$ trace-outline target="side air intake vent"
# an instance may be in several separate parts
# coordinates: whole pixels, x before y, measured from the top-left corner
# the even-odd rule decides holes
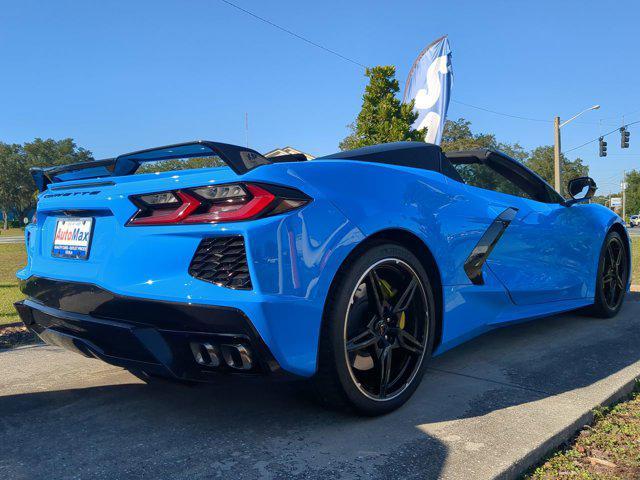
[[[248,268],[243,236],[225,236],[202,239],[191,262],[189,269],[189,274],[196,278],[222,286],[235,289],[251,289],[252,285]]]

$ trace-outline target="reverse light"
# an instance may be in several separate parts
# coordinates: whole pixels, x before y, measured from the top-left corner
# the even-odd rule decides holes
[[[180,204],[180,199],[175,196],[173,192],[164,192],[160,193],[139,196],[138,199],[145,204],[151,206],[164,206],[168,207]]]
[[[208,200],[225,200],[240,199],[246,197],[248,194],[241,184],[232,184],[230,185],[210,186],[193,189],[193,191],[200,196]]]
[[[126,225],[153,225],[215,223],[241,221],[284,213],[303,206],[311,201],[311,198],[296,189],[263,184],[247,183],[228,184],[200,187],[132,196],[129,199],[139,208]]]

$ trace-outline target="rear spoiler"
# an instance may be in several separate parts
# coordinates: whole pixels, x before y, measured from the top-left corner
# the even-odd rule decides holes
[[[133,174],[143,163],[148,162],[175,159],[217,156],[237,174],[241,175],[259,166],[273,162],[252,149],[235,145],[208,141],[195,141],[142,150],[121,155],[114,158],[43,168],[32,168],[30,172],[39,191],[44,191],[49,184],[66,181],[129,175]]]

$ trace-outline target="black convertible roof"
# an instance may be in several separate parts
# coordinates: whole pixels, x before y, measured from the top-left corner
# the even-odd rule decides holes
[[[374,145],[347,151],[338,152],[333,154],[322,157],[319,157],[315,160],[355,160],[396,165],[432,170],[442,172],[441,166],[442,152],[440,147],[436,145],[420,142],[414,142],[406,141],[404,142],[396,142]]]
[[[500,157],[509,161],[519,162],[501,151],[489,148],[481,148],[477,149],[459,151],[445,152],[444,155],[451,160],[455,159],[455,163],[459,164],[464,163],[474,163],[486,161],[488,159],[495,156]],[[468,158],[468,162],[463,161]]]

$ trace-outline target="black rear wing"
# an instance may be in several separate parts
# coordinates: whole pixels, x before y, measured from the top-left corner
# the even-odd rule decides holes
[[[114,158],[43,168],[31,168],[31,174],[39,191],[44,191],[49,184],[66,181],[129,175],[133,174],[143,163],[156,161],[216,156],[237,174],[241,175],[259,166],[273,162],[252,149],[235,145],[208,141],[195,141],[142,150],[121,155]]]

